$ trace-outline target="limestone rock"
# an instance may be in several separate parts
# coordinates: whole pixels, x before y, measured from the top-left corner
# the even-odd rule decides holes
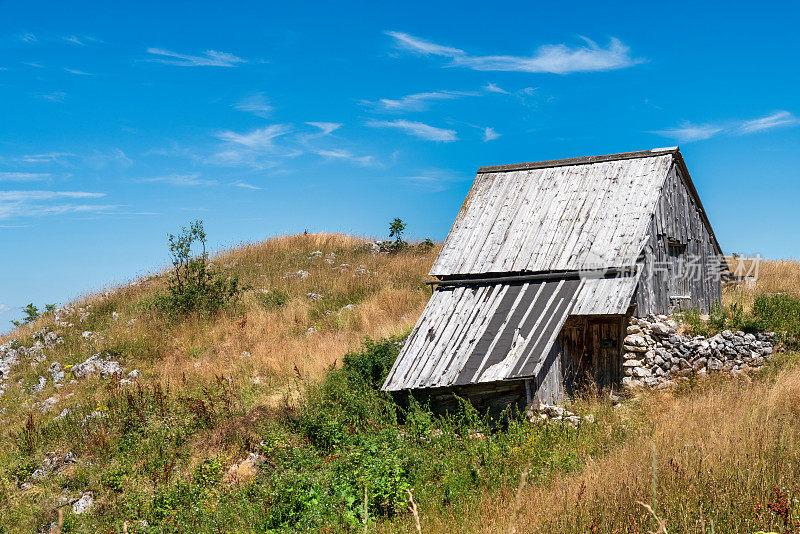
[[[90,491],[82,495],[78,500],[73,503],[72,507],[74,514],[82,514],[88,512],[92,508],[94,503],[93,499],[93,495]]]

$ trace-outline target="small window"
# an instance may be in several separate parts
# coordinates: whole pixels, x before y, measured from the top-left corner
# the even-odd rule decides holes
[[[668,244],[668,254],[670,261],[669,286],[670,297],[690,297],[689,281],[690,277],[689,267],[687,263],[686,252],[686,244],[674,243]]]

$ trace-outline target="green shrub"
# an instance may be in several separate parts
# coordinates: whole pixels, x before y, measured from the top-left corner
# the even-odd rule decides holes
[[[430,238],[426,238],[421,242],[417,245],[417,247],[420,251],[424,253],[429,251],[434,248],[435,244]]]
[[[259,303],[265,308],[270,309],[280,308],[288,302],[290,296],[286,292],[276,288],[275,288],[266,293],[259,293],[258,298]]]
[[[170,315],[184,315],[191,312],[197,312],[207,315],[213,314],[236,300],[244,289],[237,276],[224,277],[210,267],[206,247],[206,235],[201,220],[191,222],[189,228],[183,227],[178,235],[168,234],[169,247],[173,268],[169,276],[167,293],[158,295],[154,302],[155,306]],[[200,245],[201,250],[199,254],[193,255],[193,247]]]
[[[395,218],[390,224],[389,229],[389,237],[394,238],[394,242],[388,245],[388,250],[390,253],[395,252],[399,252],[407,247],[407,243],[402,239],[402,235],[407,225],[399,218]]]
[[[23,310],[25,316],[22,321],[11,320],[12,324],[17,327],[29,324],[33,322],[40,317],[40,313],[38,308],[32,303],[29,303]]]
[[[787,343],[796,344],[800,339],[800,297],[787,294],[776,294],[774,295],[760,295],[755,298],[753,305],[753,314],[760,321],[758,325],[783,334]]]
[[[707,320],[702,320],[700,311],[696,306],[684,311],[680,315],[683,322],[690,327],[693,334],[709,337],[727,329],[736,331],[740,330],[746,333],[755,333],[778,328],[773,326],[770,322],[760,315],[758,310],[754,305],[753,312],[747,313],[741,304],[737,303],[732,304],[726,308],[718,303],[714,303],[709,311]]]
[[[380,388],[398,355],[405,336],[376,340],[366,339],[360,352],[346,354],[343,360],[343,368],[350,377],[363,380],[374,389]]]

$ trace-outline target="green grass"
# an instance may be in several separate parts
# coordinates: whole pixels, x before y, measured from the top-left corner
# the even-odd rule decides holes
[[[120,530],[122,522],[146,520],[154,532],[264,531],[362,530],[365,506],[370,522],[384,522],[407,513],[407,489],[412,491],[421,507],[464,506],[481,493],[500,486],[515,485],[522,469],[530,469],[533,481],[540,484],[556,473],[578,469],[586,456],[602,454],[625,437],[625,430],[609,409],[595,406],[597,416],[610,423],[610,434],[594,424],[575,429],[560,425],[545,427],[514,419],[505,429],[492,431],[488,420],[465,403],[458,412],[441,418],[415,404],[405,411],[378,388],[397,354],[399,338],[366,341],[362,350],[348,355],[342,368],[330,370],[321,382],[297,385],[305,392],[298,404],[287,403],[279,409],[253,413],[223,378],[216,385],[178,394],[169,388],[149,387],[118,388],[109,380],[96,406],[87,406],[58,421],[41,422],[35,413],[14,437],[15,450],[1,477],[5,488],[31,481],[31,474],[50,450],[73,451],[81,462],[38,483],[39,497],[4,502],[0,517],[7,530],[35,530],[53,518],[54,497],[66,491],[93,491],[97,505],[91,514],[77,516],[68,513],[64,532]],[[254,478],[229,484],[223,475],[230,464],[253,450],[265,459]],[[198,449],[211,444],[228,455],[211,454],[198,463]],[[85,419],[99,407],[104,416]]]

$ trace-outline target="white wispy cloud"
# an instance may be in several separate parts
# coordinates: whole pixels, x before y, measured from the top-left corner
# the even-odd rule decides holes
[[[81,70],[70,68],[65,67],[64,70],[69,73],[76,75],[85,76],[93,76],[93,74]]]
[[[404,96],[398,99],[381,99],[376,102],[368,101],[361,102],[383,111],[421,111],[427,109],[430,103],[435,101],[450,100],[466,96],[475,96],[477,93],[462,91],[433,91],[412,94]]]
[[[507,91],[495,84],[490,82],[486,84],[483,88],[485,91],[490,92],[502,94],[509,94],[509,92]]]
[[[532,56],[495,55],[472,55],[461,49],[437,44],[402,32],[388,31],[387,34],[392,37],[399,48],[411,51],[422,55],[448,58],[451,66],[463,67],[479,71],[495,71],[566,74],[576,72],[587,72],[613,70],[629,67],[641,62],[630,55],[630,48],[616,38],[611,38],[607,46],[603,47],[588,38],[582,37],[585,44],[581,46],[569,46],[565,44],[551,44],[540,46]]]
[[[0,172],[0,181],[15,182],[21,182],[42,181],[50,179],[52,175],[48,173],[13,172],[6,171],[4,172]]]
[[[27,154],[12,158],[10,160],[26,163],[36,164],[41,163],[53,163],[66,164],[67,159],[74,157],[75,154],[67,152],[49,152],[51,153],[31,154]]]
[[[374,156],[359,156],[354,154],[348,150],[344,149],[321,149],[315,151],[316,154],[326,159],[339,160],[346,160],[362,166],[367,166],[375,164]]]
[[[219,185],[218,180],[213,180],[201,178],[200,174],[194,173],[189,174],[172,174],[154,177],[143,178],[138,180],[138,181],[146,183],[163,183],[175,186],[186,187]]]
[[[263,93],[257,93],[243,99],[235,105],[235,108],[241,111],[247,112],[266,119],[272,112],[273,108]]]
[[[119,207],[117,205],[109,204],[94,205],[86,204],[59,204],[46,206],[36,205],[12,206],[8,206],[0,204],[0,219],[15,217],[35,217],[61,215],[73,213],[102,212],[109,212]]]
[[[232,185],[236,187],[252,190],[260,190],[263,188],[244,182],[238,181],[231,184]]]
[[[334,131],[338,130],[342,127],[342,123],[326,122],[307,122],[306,124],[315,127],[318,131],[300,135],[299,140],[308,152],[315,154],[327,160],[337,160],[349,162],[361,166],[370,166],[378,164],[374,156],[368,155],[359,155],[346,148],[336,147],[329,146],[334,142],[338,144],[342,142],[340,138],[331,135]]]
[[[428,141],[447,142],[452,142],[458,139],[455,130],[434,127],[421,122],[399,119],[391,121],[371,121],[367,122],[368,126],[375,127],[392,128],[400,130],[408,134]]]
[[[161,183],[178,187],[201,187],[224,186],[229,186],[254,190],[260,190],[260,187],[238,180],[231,182],[225,182],[215,179],[204,178],[198,173],[193,173],[181,174],[177,173],[153,177],[141,178],[136,181],[146,183]]]
[[[676,127],[652,132],[662,136],[674,139],[680,142],[690,142],[708,139],[719,134],[732,135],[744,135],[758,133],[776,128],[800,124],[800,120],[787,110],[780,110],[756,119],[738,120],[733,120],[717,123],[696,124],[685,122]]]
[[[11,191],[0,191],[0,219],[7,219],[17,217],[35,217],[71,213],[109,211],[117,207],[113,205],[64,202],[74,200],[92,200],[105,197],[105,193],[78,191],[21,190]]]
[[[238,133],[231,131],[223,131],[218,133],[217,136],[220,140],[233,144],[243,146],[250,149],[257,150],[265,150],[269,151],[275,149],[275,139],[288,134],[293,131],[288,125],[282,124],[276,124],[262,128],[256,129],[246,133]]]
[[[28,43],[33,43],[38,42],[38,39],[36,35],[32,33],[24,33],[19,36],[20,41]]]
[[[798,123],[798,119],[788,111],[782,110],[773,113],[763,117],[755,119],[742,121],[739,126],[741,133],[746,134],[759,132],[783,126],[786,126]]]
[[[66,93],[62,91],[55,91],[55,92],[39,94],[38,96],[43,99],[53,102],[63,102],[66,98]]]
[[[11,310],[11,308],[9,305],[0,303],[0,313],[5,313]]]
[[[449,170],[434,168],[422,170],[415,174],[399,177],[400,181],[404,182],[410,186],[419,189],[431,192],[436,192],[446,190],[451,183],[459,182],[469,178],[469,176],[466,177],[460,176]]]
[[[212,50],[203,51],[203,55],[199,56],[179,53],[164,49],[156,48],[148,48],[147,53],[157,57],[149,58],[149,61],[171,65],[182,66],[191,66],[233,67],[248,61],[244,59],[229,53]]]
[[[95,169],[103,169],[109,167],[130,167],[134,162],[121,148],[115,147],[106,149],[94,149],[91,153],[80,156],[85,163]]]
[[[311,136],[325,136],[329,135],[334,131],[339,129],[342,125],[341,123],[325,122],[307,122],[306,124],[313,126],[320,130]]]
[[[105,193],[101,193],[78,191],[62,191],[40,190],[13,190],[9,191],[0,191],[0,202],[10,202],[36,200],[49,200],[65,198],[100,198],[105,196]]]
[[[341,123],[318,121],[310,121],[304,123],[312,129],[286,124],[278,124],[243,132],[225,131],[214,134],[221,143],[217,151],[207,159],[208,163],[226,166],[243,166],[260,170],[286,166],[290,160],[303,155],[315,155],[327,160],[348,162],[359,166],[378,165],[374,156],[361,154],[347,146],[353,144],[332,133],[343,127]],[[250,186],[242,181],[240,187]]]
[[[82,46],[86,46],[90,43],[103,43],[103,41],[94,36],[84,35],[82,36],[71,35],[67,36],[63,36],[63,40],[72,44]]]
[[[486,142],[499,138],[501,134],[497,133],[492,127],[486,127],[483,131],[483,141]]]
[[[708,139],[723,131],[723,127],[710,124],[696,124],[685,122],[679,126],[659,131],[653,132],[662,136],[674,139],[680,142],[689,142]]]
[[[242,133],[231,131],[220,131],[215,135],[222,143],[222,147],[209,158],[209,162],[222,165],[245,166],[257,169],[271,168],[277,165],[276,158],[296,157],[304,153],[295,144],[281,141],[295,130],[287,124],[275,124],[269,126]]]

